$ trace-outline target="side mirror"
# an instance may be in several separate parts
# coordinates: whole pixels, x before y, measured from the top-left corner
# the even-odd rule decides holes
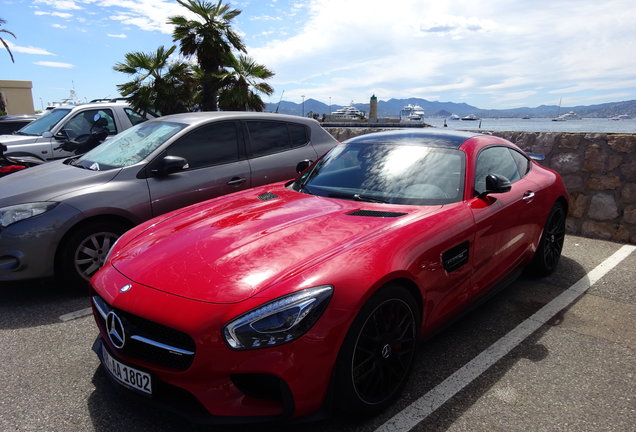
[[[483,192],[477,197],[482,198],[489,194],[504,193],[511,191],[511,184],[509,180],[504,176],[496,174],[488,174],[486,177],[486,191]]]
[[[308,168],[310,167],[313,162],[313,161],[307,159],[300,162],[296,165],[296,172],[299,174],[303,172]]]
[[[172,156],[168,155],[163,158],[159,163],[156,169],[152,170],[153,174],[160,176],[166,176],[189,168],[189,165],[186,159],[178,156]]]
[[[53,136],[53,134],[49,131],[45,131],[42,133],[42,137],[45,138],[52,138]]]

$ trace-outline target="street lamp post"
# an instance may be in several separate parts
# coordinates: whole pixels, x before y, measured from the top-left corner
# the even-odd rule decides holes
[[[304,109],[305,95],[301,95],[302,99],[302,115],[304,118]]]

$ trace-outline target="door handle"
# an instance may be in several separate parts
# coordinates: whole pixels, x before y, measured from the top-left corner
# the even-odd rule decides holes
[[[247,180],[246,178],[234,177],[231,180],[226,183],[227,185],[234,186],[238,186],[242,184]]]
[[[535,193],[531,191],[526,191],[528,192],[525,192],[523,197],[522,199],[529,203],[530,202],[531,202],[535,195]]]

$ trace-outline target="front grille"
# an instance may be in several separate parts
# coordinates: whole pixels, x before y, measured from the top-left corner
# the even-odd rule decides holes
[[[106,322],[107,316],[112,312],[118,316],[123,326],[126,337],[125,345],[118,351],[126,355],[152,364],[180,370],[184,370],[190,367],[194,358],[195,344],[192,338],[185,333],[112,307],[105,302],[99,295],[93,295],[93,303],[99,313],[98,325],[104,337],[108,339],[108,334]]]
[[[346,214],[348,215],[355,216],[372,217],[391,218],[400,217],[405,215],[408,213],[400,212],[380,211],[360,209]]]

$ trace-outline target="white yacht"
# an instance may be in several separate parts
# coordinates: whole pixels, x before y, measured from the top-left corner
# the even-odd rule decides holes
[[[424,122],[425,111],[421,106],[417,105],[408,104],[400,110],[399,118],[401,122]]]

